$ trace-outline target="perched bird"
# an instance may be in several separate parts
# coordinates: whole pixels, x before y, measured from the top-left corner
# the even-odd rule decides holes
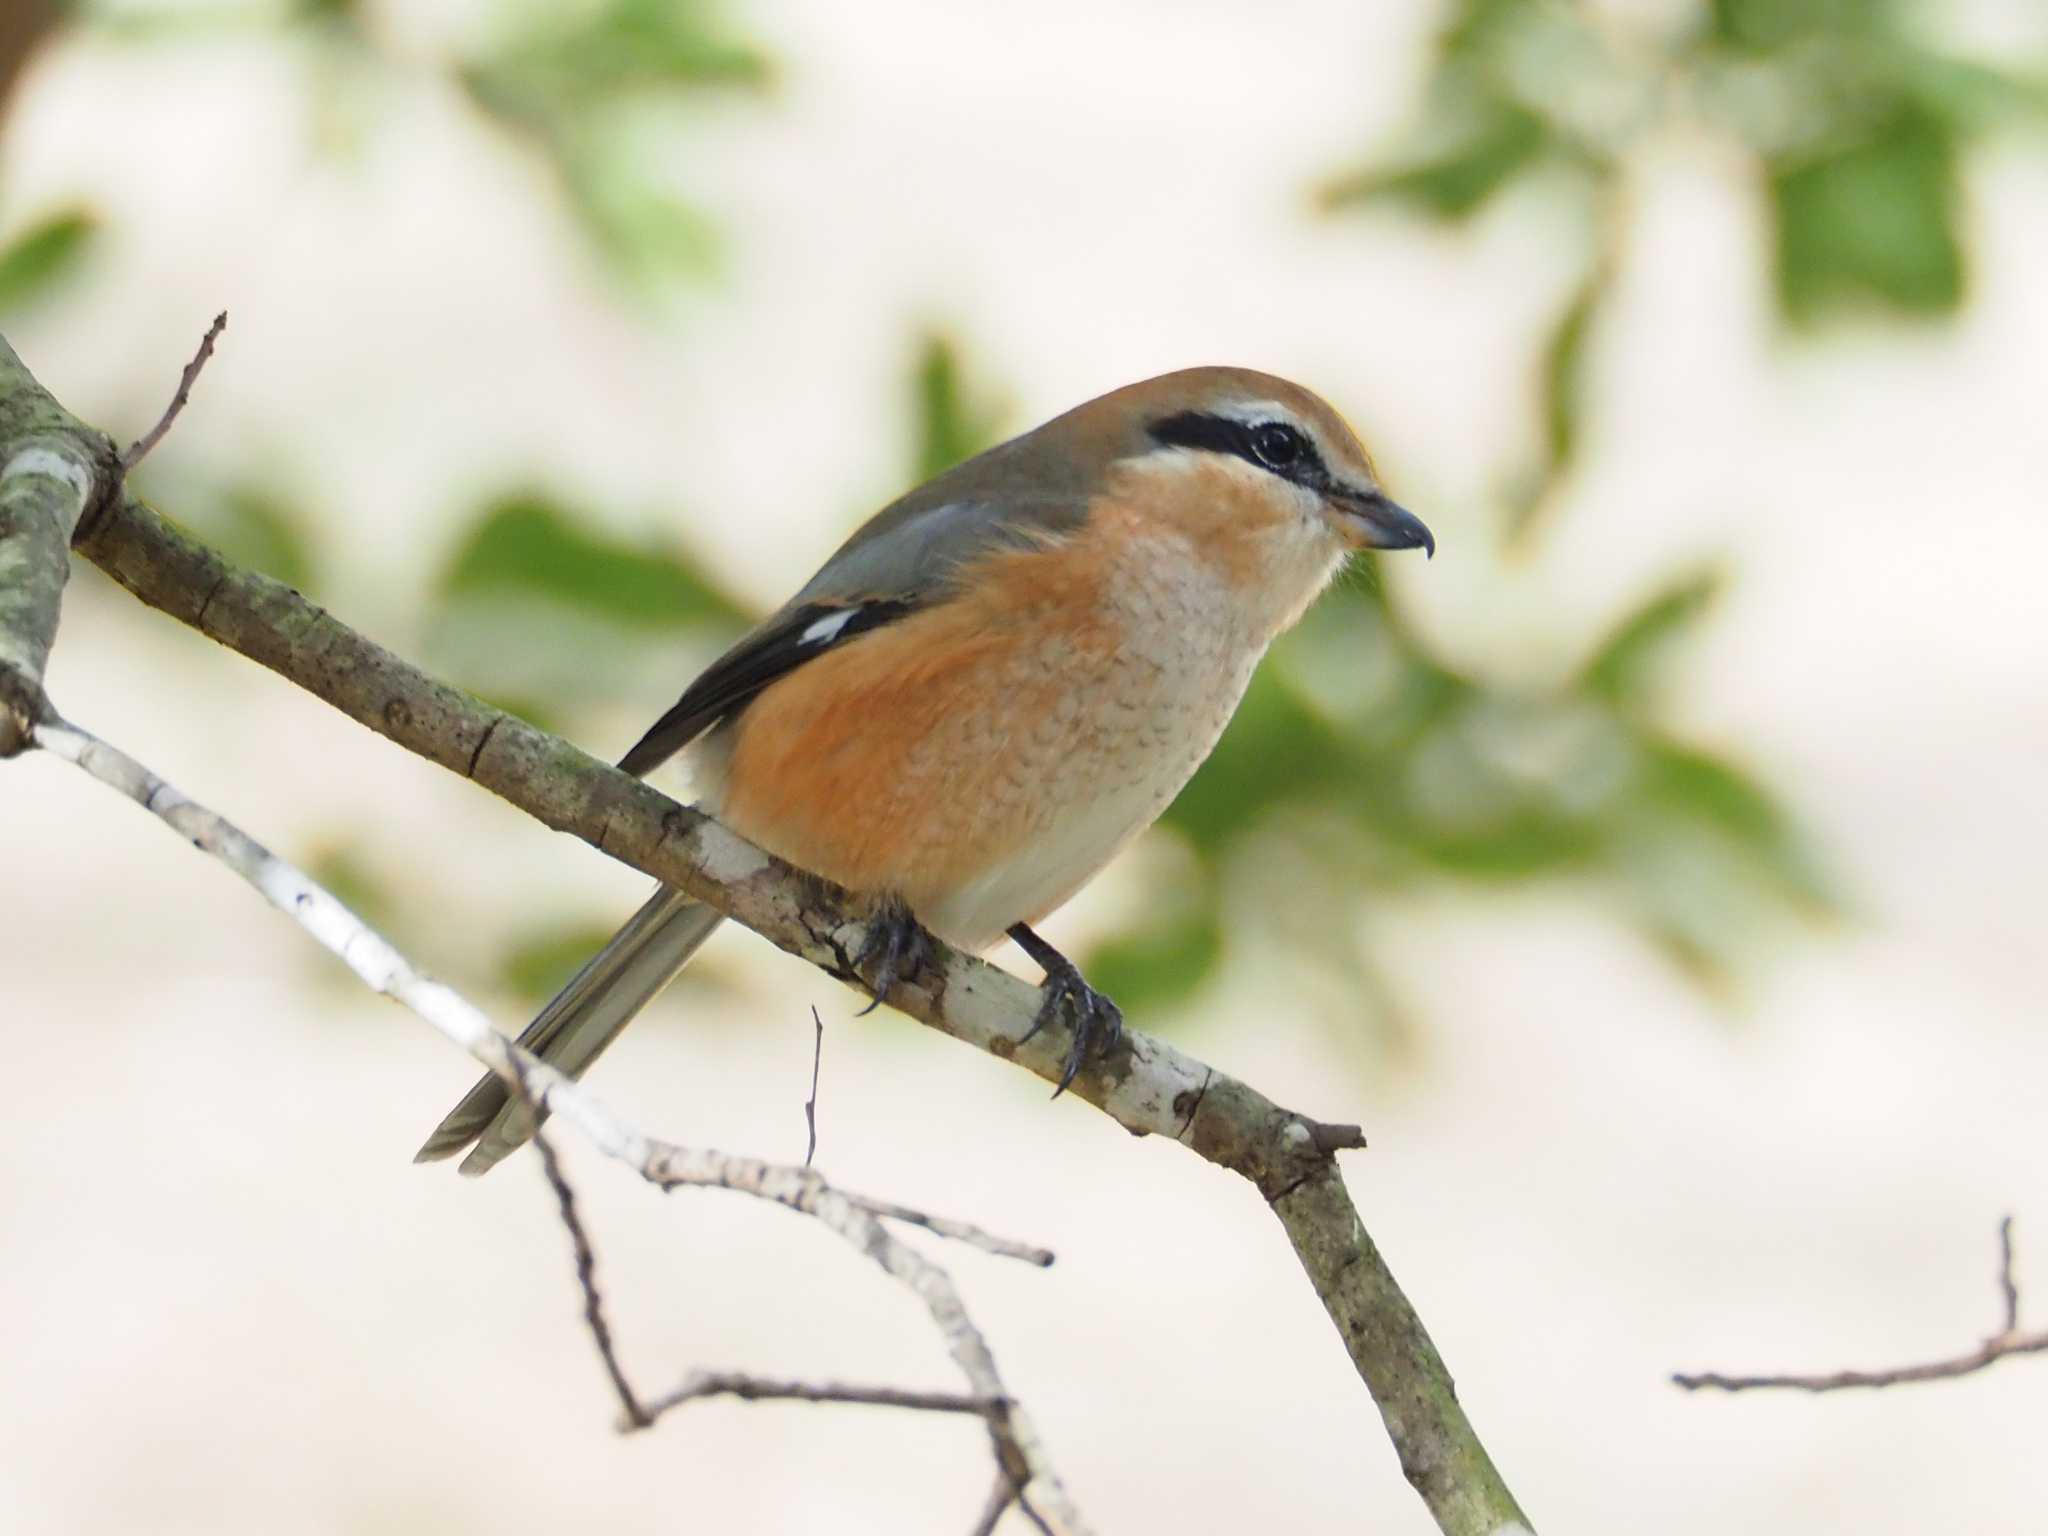
[[[703,808],[750,841],[869,900],[873,914],[860,964],[878,1000],[920,964],[925,930],[975,953],[1009,936],[1045,971],[1036,1029],[1064,1016],[1074,1032],[1062,1090],[1090,1055],[1116,1045],[1121,1014],[1033,930],[1161,814],[1215,745],[1269,643],[1297,619],[1355,549],[1435,548],[1427,528],[1384,495],[1367,452],[1335,410],[1298,385],[1248,370],[1198,367],[1121,388],[956,466],[889,505],[858,530],[791,599],[712,664],[619,763],[642,776],[689,747]],[[569,1076],[579,1075],[685,964],[722,920],[718,912],[664,886],[532,1022],[520,1042]],[[417,1160],[445,1158],[476,1142],[461,1171],[480,1175],[532,1136],[534,1114],[486,1076],[434,1131]]]

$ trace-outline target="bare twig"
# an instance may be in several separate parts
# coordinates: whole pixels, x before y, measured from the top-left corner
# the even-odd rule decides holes
[[[975,1525],[971,1528],[969,1536],[991,1536],[1003,1515],[1016,1500],[1016,1489],[1006,1477],[999,1476]]]
[[[533,1139],[544,1175],[556,1198],[559,1215],[571,1238],[579,1287],[584,1300],[585,1320],[598,1353],[620,1401],[627,1425],[638,1429],[654,1422],[651,1412],[643,1406],[628,1381],[620,1361],[597,1284],[595,1255],[578,1211],[574,1193],[561,1168],[558,1155],[546,1133],[536,1128]],[[533,1102],[520,1074],[521,1098]]]
[[[2003,1307],[2003,1320],[2001,1334],[2008,1336],[2018,1332],[2019,1295],[2013,1273],[2012,1216],[2008,1214],[2001,1218],[1999,1226],[1999,1245],[2000,1253],[1998,1281]]]
[[[515,1044],[455,990],[423,976],[389,943],[322,887],[213,811],[192,801],[128,755],[73,725],[52,718],[35,726],[34,744],[74,764],[151,811],[197,847],[221,860],[344,962],[374,990],[413,1009],[512,1086],[527,1102],[563,1116],[603,1151],[665,1189],[691,1185],[734,1189],[781,1204],[822,1221],[922,1300],[971,1389],[971,1400],[989,1426],[998,1467],[1021,1492],[1028,1489],[1061,1515],[1063,1531],[1082,1533],[1087,1529],[1051,1466],[1029,1420],[1006,1390],[989,1350],[945,1271],[890,1233],[864,1201],[833,1188],[817,1171],[658,1142],[617,1119],[584,1088]],[[622,1375],[595,1284],[594,1256],[552,1148],[543,1143],[542,1159],[574,1245],[588,1323],[630,1420],[652,1422]],[[919,1222],[938,1233],[937,1218]]]
[[[817,1008],[813,1005],[812,1010],[815,1031],[813,1071],[809,1096],[804,1106],[807,1129],[807,1146],[804,1164],[807,1168],[812,1164],[817,1145],[816,1113],[819,1079],[822,1057],[823,1029],[822,1020]]]
[[[1877,1388],[1970,1375],[2006,1357],[2048,1351],[2048,1329],[2025,1334],[2018,1329],[2018,1290],[2014,1280],[2011,1235],[2012,1217],[2002,1217],[1999,1229],[2000,1257],[1997,1278],[2003,1313],[2002,1327],[1970,1352],[1931,1362],[1872,1370],[1847,1370],[1816,1374],[1729,1375],[1715,1372],[1672,1375],[1675,1384],[1688,1391],[1711,1388],[1732,1392],[1768,1388],[1789,1389],[1817,1393],[1856,1388]]]
[[[132,472],[166,435],[187,403],[194,383],[213,353],[217,341],[227,324],[227,311],[221,311],[213,320],[192,359],[183,369],[174,395],[157,422],[144,436],[132,444],[121,457],[121,469],[124,474]]]
[[[644,1428],[663,1414],[688,1402],[725,1395],[749,1401],[791,1401],[858,1404],[924,1411],[967,1414],[985,1418],[1008,1410],[1008,1402],[968,1394],[834,1383],[810,1383],[762,1378],[738,1373],[699,1371],[692,1373],[681,1386],[647,1404],[645,1419],[622,1427]]]
[[[1038,1267],[1050,1267],[1055,1261],[1055,1254],[1046,1248],[1018,1243],[987,1232],[970,1224],[926,1213],[893,1203],[862,1196],[849,1196],[866,1211],[878,1217],[920,1227],[942,1237],[981,1249],[997,1256],[1013,1258]]]

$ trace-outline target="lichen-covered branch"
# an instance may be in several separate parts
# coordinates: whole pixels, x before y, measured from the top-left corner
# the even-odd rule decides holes
[[[834,891],[749,844],[721,825],[566,743],[427,675],[277,581],[234,566],[136,501],[110,508],[81,537],[77,549],[139,598],[276,672],[404,748],[478,783],[539,820],[712,905],[787,951],[848,979],[863,933],[860,916]],[[1454,1383],[1366,1231],[1333,1160],[1336,1152],[1365,1144],[1357,1127],[1324,1124],[1275,1104],[1256,1090],[1141,1032],[1130,1031],[1129,1048],[1085,1068],[1071,1090],[1135,1133],[1164,1135],[1252,1182],[1278,1217],[1385,1420],[1405,1473],[1446,1533],[1486,1536],[1527,1523],[1455,1397]],[[1037,1008],[1037,989],[980,959],[939,946],[932,966],[891,992],[890,1003],[920,1022],[1057,1082],[1068,1044],[1055,1029],[1024,1041]]]
[[[574,1245],[587,1322],[631,1428],[644,1428],[681,1403],[712,1395],[856,1402],[976,1413],[987,1423],[997,1466],[1013,1496],[1057,1512],[1060,1531],[1085,1536],[1087,1529],[1050,1462],[1025,1411],[1009,1395],[990,1351],[946,1271],[895,1235],[877,1212],[999,1252],[1034,1256],[1041,1253],[953,1222],[840,1191],[812,1168],[786,1166],[658,1141],[619,1120],[586,1089],[522,1049],[456,990],[423,975],[386,939],[298,868],[273,853],[219,814],[198,804],[118,749],[64,721],[51,719],[35,726],[35,745],[69,761],[154,814],[195,846],[223,862],[337,957],[372,989],[410,1008],[540,1107],[561,1114],[607,1154],[662,1188],[715,1187],[747,1193],[813,1217],[866,1255],[922,1301],[971,1390],[967,1395],[765,1381],[735,1374],[696,1373],[677,1391],[644,1406],[625,1380],[595,1283],[593,1255],[573,1195],[550,1145],[539,1137],[545,1172]]]
[[[43,692],[44,673],[57,630],[62,595],[68,574],[70,541],[88,509],[118,488],[120,474],[112,443],[78,423],[40,386],[4,338],[0,338],[0,759],[22,751],[36,722],[51,713]]]

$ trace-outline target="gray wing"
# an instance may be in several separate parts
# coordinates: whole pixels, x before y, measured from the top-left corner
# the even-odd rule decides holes
[[[734,715],[769,685],[815,657],[948,598],[953,573],[986,552],[1003,547],[1031,548],[1078,526],[1085,519],[1086,497],[1076,495],[1007,499],[997,496],[958,496],[988,482],[991,466],[983,461],[1029,442],[1028,438],[1006,444],[937,478],[875,515],[832,556],[790,602],[751,631],[693,681],[678,700],[619,762],[621,769],[639,775],[651,771],[717,723]]]

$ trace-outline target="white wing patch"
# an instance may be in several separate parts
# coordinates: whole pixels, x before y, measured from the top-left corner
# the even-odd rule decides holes
[[[847,608],[829,614],[815,621],[803,630],[798,638],[800,644],[824,646],[831,644],[859,612],[859,608]]]

